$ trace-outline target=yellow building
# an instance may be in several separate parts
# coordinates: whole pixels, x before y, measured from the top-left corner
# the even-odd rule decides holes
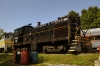
[[[9,39],[1,39],[0,42],[0,50],[4,52],[11,50],[10,51],[12,50],[13,41],[12,41]]]
[[[2,46],[2,41],[0,39],[0,49]]]
[[[12,34],[10,33],[6,33],[6,35],[2,36],[2,39],[0,41],[0,52],[2,52],[11,51],[12,49],[12,44],[14,44],[12,38]]]

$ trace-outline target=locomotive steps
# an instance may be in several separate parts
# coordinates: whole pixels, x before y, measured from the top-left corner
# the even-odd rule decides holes
[[[75,52],[77,47],[77,40],[72,40],[72,42],[70,46],[70,49],[67,51],[71,52]]]

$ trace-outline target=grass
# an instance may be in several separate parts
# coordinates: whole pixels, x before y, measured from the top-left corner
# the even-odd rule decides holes
[[[99,55],[100,54],[95,53],[93,54],[81,54],[77,55],[67,54],[39,54],[38,59],[39,57],[38,62],[39,63],[35,65],[37,66],[48,66],[44,63],[57,64],[72,64],[83,65],[87,66],[85,65],[94,66],[94,61],[98,59]],[[12,56],[14,55],[10,54],[0,54],[0,66],[17,66],[19,65],[14,65],[11,60],[12,60]]]
[[[0,66],[5,66],[7,62],[11,61],[12,57],[12,54],[0,54]],[[9,66],[9,65],[8,64],[8,66]]]
[[[94,65],[94,61],[98,59],[99,55],[100,54],[83,54],[77,55],[73,55],[69,54],[71,55],[61,54],[49,54],[51,55],[47,54],[40,54],[39,57],[44,57],[44,61],[45,63],[58,64],[71,64],[84,65]],[[42,59],[40,58],[39,58],[40,60]]]

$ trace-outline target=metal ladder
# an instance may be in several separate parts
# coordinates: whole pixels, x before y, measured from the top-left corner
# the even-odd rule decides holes
[[[75,33],[75,39],[73,40],[71,40],[70,49],[67,51],[72,52],[81,52],[81,43],[79,39],[80,39],[80,37],[77,33],[79,29],[80,28],[78,28]]]
[[[67,51],[72,52],[81,52],[81,43],[78,39],[80,38],[77,36],[74,41],[73,39],[70,45],[70,49]]]

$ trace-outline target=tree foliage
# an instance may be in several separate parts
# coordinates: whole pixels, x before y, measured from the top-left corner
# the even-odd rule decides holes
[[[87,9],[83,9],[82,8],[80,17],[81,19],[81,25],[82,29],[96,28],[100,27],[100,8],[99,8],[96,6],[92,7],[94,6],[91,6]],[[80,15],[78,13],[74,11],[70,11],[68,15],[73,16]]]
[[[2,38],[2,36],[6,35],[6,32],[5,32],[1,35],[0,36],[0,41]]]
[[[83,29],[93,28],[97,28],[100,27],[100,23],[99,25],[100,21],[100,8],[99,8],[96,6],[92,7],[94,6],[90,6],[86,11],[86,9],[82,9],[81,14],[81,25]]]
[[[72,10],[73,11],[70,11],[68,15],[71,16],[76,16],[80,14],[76,12]]]

